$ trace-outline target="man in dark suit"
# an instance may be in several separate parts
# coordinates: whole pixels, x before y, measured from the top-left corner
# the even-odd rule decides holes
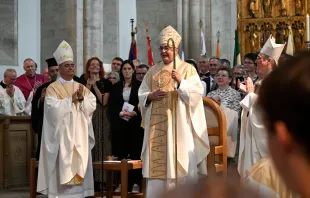
[[[40,151],[41,141],[43,122],[44,108],[44,104],[45,92],[48,86],[57,79],[58,73],[58,66],[56,60],[53,58],[51,58],[46,60],[48,67],[48,71],[51,81],[46,83],[42,85],[38,88],[37,89],[32,101],[32,108],[31,113],[32,127],[34,131],[34,132],[38,134],[38,145],[36,155],[36,159],[38,160],[40,155]],[[80,79],[78,77],[74,76],[73,78],[75,81],[80,83]]]
[[[199,71],[199,75],[201,79],[202,80],[209,77],[210,76],[209,67],[209,61],[206,55],[201,55],[201,58],[200,56],[198,67]]]
[[[215,76],[219,67],[221,66],[220,59],[216,57],[213,57],[209,59],[209,66],[210,76],[206,78],[202,79],[206,84],[206,94],[207,94],[212,91],[217,89],[218,87],[215,81]]]

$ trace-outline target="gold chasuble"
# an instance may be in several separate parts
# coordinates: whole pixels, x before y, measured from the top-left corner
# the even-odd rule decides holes
[[[260,160],[251,168],[243,182],[243,183],[251,188],[253,192],[253,197],[258,197],[279,198],[298,198],[299,196],[294,193],[289,189],[287,188],[274,166],[272,162],[272,160],[270,156],[266,156]]]
[[[174,87],[174,81],[171,75],[173,67],[173,62],[166,65],[162,62],[152,66],[144,78],[139,91],[139,98],[145,132],[141,158],[144,164],[143,171],[143,176],[147,178],[160,179],[171,179],[175,178],[174,139],[174,131],[176,119],[177,119],[178,163],[178,175],[182,177],[187,175],[189,171],[189,153],[193,152],[196,157],[196,164],[200,173],[207,174],[206,169],[206,157],[209,151],[209,143],[205,118],[202,100],[203,87],[198,76],[195,68],[189,64],[182,61],[176,57],[176,69],[182,78],[181,83],[176,91]],[[168,93],[161,101],[153,101],[149,104],[146,104],[146,100],[149,93],[159,89]]]
[[[150,125],[150,135],[149,140],[150,148],[149,152],[150,158],[150,178],[159,178],[166,179],[167,175],[167,143],[168,123],[175,122],[172,118],[172,113],[175,108],[175,102],[177,99],[177,93],[174,89],[174,81],[171,76],[173,64],[165,65],[162,62],[159,66],[159,71],[158,72],[151,81],[152,90],[160,89],[161,90],[167,92],[167,94],[162,100],[153,102],[152,109]],[[185,63],[182,67],[184,68]]]

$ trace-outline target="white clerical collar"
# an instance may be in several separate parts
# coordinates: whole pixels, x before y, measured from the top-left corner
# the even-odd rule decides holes
[[[63,84],[69,84],[74,82],[74,80],[72,79],[69,81],[65,80],[61,77],[59,77],[58,80],[60,82]]]

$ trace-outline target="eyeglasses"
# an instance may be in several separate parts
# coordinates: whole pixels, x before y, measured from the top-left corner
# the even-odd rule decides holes
[[[136,73],[136,75],[143,75],[143,76],[147,73]]]
[[[171,48],[167,46],[162,46],[157,49],[160,51],[167,51],[171,50]]]
[[[112,80],[116,80],[118,78],[114,77],[110,77],[107,79]]]
[[[208,62],[206,61],[203,61],[199,62],[199,64],[206,64]]]
[[[12,78],[8,76],[7,77],[12,81],[16,81],[17,78]]]
[[[222,78],[227,78],[229,76],[225,75],[222,75],[218,74],[214,77],[219,78],[221,77]]]

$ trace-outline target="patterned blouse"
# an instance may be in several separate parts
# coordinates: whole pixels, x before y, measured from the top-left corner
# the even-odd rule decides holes
[[[219,88],[216,90],[212,91],[209,93],[208,93],[207,97],[211,97],[218,96],[220,99],[222,104],[226,107],[234,110],[238,112],[241,110],[240,101],[241,101],[241,97],[239,92],[234,89],[230,87],[223,89]]]

